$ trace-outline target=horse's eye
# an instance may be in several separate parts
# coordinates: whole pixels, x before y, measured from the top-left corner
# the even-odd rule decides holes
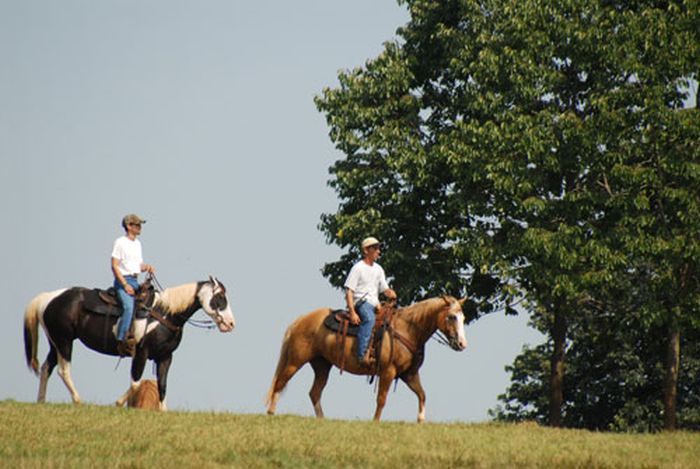
[[[225,298],[221,295],[217,295],[212,298],[210,304],[212,308],[212,309],[221,310],[225,309],[227,303]]]

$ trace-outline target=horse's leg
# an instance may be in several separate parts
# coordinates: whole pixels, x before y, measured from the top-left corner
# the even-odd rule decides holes
[[[323,418],[324,416],[320,401],[322,392],[327,383],[330,370],[332,366],[330,362],[321,357],[318,357],[310,362],[315,374],[313,385],[309,393],[314,409],[317,418]]]
[[[169,355],[168,357],[157,362],[157,377],[159,394],[160,402],[160,411],[167,411],[166,398],[166,392],[168,371],[172,361],[172,355]]]
[[[132,358],[131,371],[131,382],[129,387],[127,390],[115,403],[117,407],[121,407],[126,404],[129,398],[138,390],[147,359],[147,351],[142,348],[138,348],[136,355]]]
[[[42,365],[40,375],[40,381],[37,402],[41,403],[45,402],[47,387],[48,380],[54,369],[57,363],[57,355],[56,350],[52,344],[50,344],[50,349],[47,355],[46,359]]]
[[[275,377],[271,387],[268,400],[269,402],[267,412],[270,416],[276,412],[276,408],[281,392],[285,387],[288,382],[305,362],[300,364],[287,362],[286,364]]]
[[[296,320],[286,331],[271,384],[266,397],[267,413],[271,415],[275,413],[280,394],[294,374],[305,364],[320,356],[314,345],[315,342],[322,342],[322,337],[318,337],[316,332],[328,310],[320,309]]]
[[[73,403],[78,404],[80,403],[80,397],[73,383],[71,373],[71,358],[72,344],[67,344],[64,348],[65,355],[59,352],[58,355],[58,372],[71,395]]]
[[[426,396],[423,388],[421,382],[418,372],[408,375],[401,376],[401,378],[407,385],[416,395],[418,398],[418,413],[417,422],[422,424],[425,420],[425,406]]]
[[[377,400],[376,401],[377,403],[374,418],[375,421],[379,421],[381,417],[382,412],[385,405],[388,393],[391,383],[395,376],[395,372],[392,370],[385,370],[380,376],[378,388]]]

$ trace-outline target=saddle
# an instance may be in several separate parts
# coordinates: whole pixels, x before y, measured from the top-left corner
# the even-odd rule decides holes
[[[324,320],[324,326],[331,330],[336,332],[336,354],[341,375],[344,369],[345,359],[344,349],[347,335],[357,336],[360,325],[354,325],[350,323],[350,316],[348,310],[332,310]],[[390,328],[391,321],[395,308],[394,303],[383,303],[375,310],[375,323],[370,337],[369,346],[369,356],[377,359],[377,350],[381,350],[381,345],[385,331]],[[376,371],[379,371],[379,360],[376,360]]]
[[[96,288],[85,292],[84,297],[84,308],[88,311],[95,314],[118,317],[122,315],[123,309],[114,287],[110,287],[105,290]],[[134,317],[138,319],[143,319],[148,316],[147,303],[146,305],[147,295],[145,289],[153,288],[147,280],[137,291],[134,312]]]

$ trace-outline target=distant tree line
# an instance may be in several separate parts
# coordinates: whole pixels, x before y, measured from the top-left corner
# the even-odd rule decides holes
[[[533,326],[547,336],[545,344],[524,350],[509,368],[512,380],[493,416],[502,420],[532,419],[554,426],[617,430],[700,429],[700,113],[697,101],[688,102],[700,76],[700,1],[530,0],[403,0],[411,18],[379,55],[359,68],[339,72],[339,86],[325,89],[315,102],[328,121],[332,141],[344,156],[330,168],[330,184],[341,200],[337,212],[323,215],[320,226],[327,239],[348,252],[322,269],[333,285],[340,286],[363,237],[371,233],[386,243],[382,262],[403,302],[443,293],[470,295],[469,318],[501,311],[514,315],[520,307],[530,312]]]

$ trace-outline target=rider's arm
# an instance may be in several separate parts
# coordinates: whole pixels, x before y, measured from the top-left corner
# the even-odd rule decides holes
[[[351,314],[355,313],[354,300],[353,295],[354,291],[349,288],[346,288],[346,301],[348,309],[348,310]]]
[[[111,268],[114,275],[114,276],[122,286],[126,287],[127,283],[121,272],[118,267],[119,265],[119,259],[112,257],[111,260]]]
[[[361,320],[359,316],[355,310],[353,290],[349,288],[346,288],[346,301],[350,317],[350,322],[355,325],[359,324]]]
[[[119,265],[119,259],[112,257],[111,260],[111,265],[112,271],[115,277],[118,281],[124,288],[124,289],[129,295],[134,296],[135,292],[132,286],[128,284],[118,267]]]

